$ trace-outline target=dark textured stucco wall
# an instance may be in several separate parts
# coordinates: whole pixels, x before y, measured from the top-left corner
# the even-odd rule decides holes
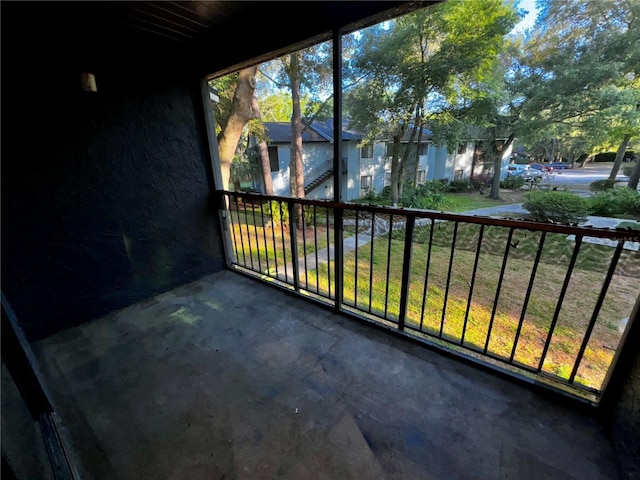
[[[223,268],[223,251],[211,193],[211,175],[198,77],[186,75],[147,75],[116,70],[97,75],[98,94],[81,91],[79,71],[62,67],[57,74],[19,76],[14,72],[3,77],[2,159],[2,287],[30,341],[38,339],[185,283]]]
[[[612,441],[617,452],[624,480],[631,480],[640,478],[640,356],[639,354],[625,381],[619,399],[615,407],[611,429]]]

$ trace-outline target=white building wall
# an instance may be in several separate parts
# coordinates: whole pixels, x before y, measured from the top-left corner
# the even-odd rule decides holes
[[[289,169],[290,159],[290,149],[289,145],[277,145],[278,152],[279,166],[279,171],[275,172],[272,172],[272,179],[274,195],[283,196],[290,196],[290,173]]]
[[[462,179],[469,178],[471,175],[471,171],[473,158],[473,154],[475,149],[475,142],[471,142],[467,141],[466,144],[466,150],[462,153],[457,153],[457,151],[451,154],[453,165],[450,180],[453,180],[455,177],[455,172],[458,170],[462,170]]]

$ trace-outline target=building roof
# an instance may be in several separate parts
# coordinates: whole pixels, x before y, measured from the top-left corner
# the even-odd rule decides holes
[[[313,143],[322,142],[333,143],[333,119],[329,119],[324,121],[314,121],[305,128],[303,132],[302,139],[303,143]],[[291,126],[290,122],[265,122],[265,131],[270,140],[270,143],[284,143],[289,144],[291,141]],[[347,128],[346,122],[343,123],[342,137],[343,141],[362,140],[363,134]]]

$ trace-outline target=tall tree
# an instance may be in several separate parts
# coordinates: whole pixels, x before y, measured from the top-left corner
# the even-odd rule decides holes
[[[367,129],[369,137],[385,137],[393,141],[391,164],[391,185],[392,201],[397,204],[404,179],[402,173],[406,168],[403,158],[397,158],[401,151],[398,144],[403,141],[409,125],[430,125],[436,138],[455,138],[462,130],[462,123],[456,120],[451,111],[465,107],[466,97],[492,72],[505,37],[515,23],[517,15],[514,5],[497,0],[450,0],[399,18],[388,31],[380,26],[363,34],[361,54],[357,62],[364,80],[345,97],[345,103],[355,128]]]
[[[300,94],[302,79],[301,63],[303,54],[299,51],[288,55],[288,58],[283,59],[284,69],[288,77],[292,101],[291,128],[290,182],[291,196],[299,198],[304,198],[305,193],[304,186],[304,171],[302,141],[302,131],[303,131],[301,106],[300,99]]]
[[[320,111],[326,108],[328,94],[331,90],[331,43],[325,42],[284,56],[262,65],[260,69],[261,76],[265,81],[261,82],[261,95],[259,99],[264,115],[282,122],[285,111],[289,108],[289,119],[291,126],[291,151],[289,168],[290,190],[293,197],[301,198],[305,197],[304,170],[304,163],[302,145],[302,134],[309,124],[320,115]]]
[[[540,12],[535,26],[525,45],[521,61],[524,74],[522,85],[524,93],[523,118],[530,135],[573,141],[578,138],[589,149],[593,149],[599,144],[617,141],[620,162],[629,141],[640,133],[638,127],[638,77],[640,73],[640,3],[632,1],[602,0],[587,2],[580,0],[544,0],[539,2]],[[620,165],[616,161],[611,173],[613,179],[616,175]]]
[[[255,78],[258,67],[257,65],[241,70],[238,74],[228,118],[218,134],[218,148],[223,184],[223,189],[228,189],[231,167],[238,145],[241,136],[246,125],[254,116],[252,106],[253,99],[256,82]]]
[[[254,121],[255,125],[251,128],[258,143],[258,155],[260,159],[261,170],[265,192],[266,195],[273,195],[273,185],[271,173],[271,168],[266,137],[261,117],[261,112],[258,100],[254,93],[252,100],[252,105],[254,116]]]

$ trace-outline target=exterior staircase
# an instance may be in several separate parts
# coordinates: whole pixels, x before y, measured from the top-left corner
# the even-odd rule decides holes
[[[306,195],[333,175],[333,159],[324,162],[320,165],[309,172],[305,177],[305,193]],[[341,163],[342,167],[342,173],[347,174],[346,165],[346,159],[343,159]]]
[[[313,190],[323,182],[329,178],[333,175],[333,171],[334,170],[330,169],[317,177],[311,181],[306,183],[304,189],[306,195]]]

